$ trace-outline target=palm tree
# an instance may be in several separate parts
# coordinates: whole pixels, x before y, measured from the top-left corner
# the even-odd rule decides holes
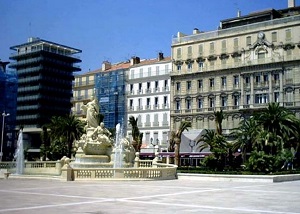
[[[54,140],[65,141],[67,144],[68,151],[67,154],[68,157],[71,157],[72,153],[72,149],[73,143],[75,140],[79,140],[83,133],[85,132],[84,129],[85,124],[73,115],[68,115],[64,117],[60,116],[56,116],[52,117],[50,123],[46,126],[51,130],[51,134]]]
[[[200,152],[207,148],[209,148],[211,150],[214,148],[215,144],[214,145],[215,136],[215,132],[214,130],[206,129],[205,130],[205,134],[203,134],[197,142],[197,144],[198,144],[202,143],[203,144],[199,146]]]
[[[133,116],[130,116],[129,121],[130,126],[131,124],[132,130],[132,135],[133,141],[132,139],[132,144],[135,149],[136,152],[139,152],[141,147],[143,135],[143,133],[140,133],[138,126],[138,118],[134,118]]]
[[[236,139],[234,143],[233,144],[233,150],[236,150],[241,149],[242,153],[243,160],[245,161],[246,159],[246,153],[251,151],[253,147],[253,145],[256,145],[256,140],[259,135],[259,133],[261,129],[257,124],[257,123],[252,116],[250,119],[241,121],[238,128],[236,128],[232,134],[235,138]]]
[[[175,139],[174,141],[176,133],[173,131],[170,132],[169,143],[168,152],[174,152],[175,150]]]
[[[221,135],[222,133],[222,122],[224,118],[224,115],[222,110],[220,111],[218,111],[214,112],[215,120],[217,134]]]
[[[261,112],[254,115],[255,120],[257,121],[257,125],[261,127],[264,133],[264,140],[265,142],[263,146],[264,150],[269,150],[269,153],[276,153],[280,151],[284,148],[284,143],[289,141],[290,139],[294,137],[297,131],[297,124],[298,120],[294,114],[286,108],[279,106],[279,103],[270,103],[266,109]],[[266,148],[264,147],[272,147],[272,149]],[[261,133],[261,138],[263,135]]]
[[[188,128],[192,127],[191,126],[191,122],[187,121],[182,121],[178,129],[175,134],[174,138],[175,146],[176,144],[175,149],[175,164],[178,166],[180,166],[180,150],[181,138],[183,131],[187,130],[188,132]]]

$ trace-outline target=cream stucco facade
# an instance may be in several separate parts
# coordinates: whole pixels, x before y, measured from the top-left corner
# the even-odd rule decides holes
[[[198,129],[215,129],[214,111],[224,110],[225,118],[222,123],[224,131],[228,133],[237,126],[243,117],[251,116],[252,112],[267,106],[271,102],[278,102],[282,105],[294,111],[299,117],[300,111],[300,7],[291,7],[283,10],[267,10],[245,16],[238,17],[221,21],[219,29],[214,31],[204,32],[194,29],[192,36],[179,33],[172,41],[172,58],[173,62],[171,76],[171,97],[172,101],[170,114],[171,130],[176,130],[182,120],[192,121],[192,127]]]

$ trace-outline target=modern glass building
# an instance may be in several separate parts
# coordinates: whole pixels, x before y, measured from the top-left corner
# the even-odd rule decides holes
[[[1,121],[0,125],[1,135],[1,150],[3,155],[2,159],[3,161],[8,160],[12,158],[14,153],[14,147],[15,135],[14,135],[16,116],[16,112],[17,90],[17,76],[14,71],[6,70],[6,65],[9,63],[0,61],[0,105]],[[3,135],[3,140],[2,138]]]
[[[43,125],[49,122],[50,118],[53,116],[62,116],[70,113],[72,105],[71,103],[72,93],[72,82],[74,78],[73,73],[74,72],[82,70],[75,64],[81,62],[81,61],[76,54],[81,53],[81,50],[73,48],[38,38],[29,38],[27,43],[14,46],[10,48],[12,50],[16,52],[11,55],[10,59],[15,61],[9,67],[16,69],[18,77],[17,117],[16,122],[17,126],[24,126],[24,133],[36,133],[36,136],[31,135],[28,140],[28,141],[37,143],[37,147],[39,144],[39,133]]]
[[[126,70],[130,67],[130,62],[123,63],[112,65],[109,63],[104,62],[102,66],[102,71],[96,74],[95,82],[96,94],[98,101],[99,101],[100,111],[104,116],[104,122],[106,127],[110,128],[114,128],[119,123],[126,127],[127,124],[127,120],[124,124],[124,120],[126,120],[126,114],[125,116],[126,110],[125,90]]]

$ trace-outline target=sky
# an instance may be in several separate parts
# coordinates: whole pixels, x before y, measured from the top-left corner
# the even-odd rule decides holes
[[[202,31],[209,31],[217,29],[221,20],[237,16],[237,10],[241,11],[242,15],[246,15],[252,12],[271,8],[278,9],[287,8],[288,0],[164,0],[0,0],[0,24],[1,28],[0,41],[0,60],[9,62],[9,57],[13,52],[9,47],[25,43],[29,37],[36,37],[82,50],[79,55],[82,61],[80,65],[82,72],[99,69],[103,61],[108,61],[116,63],[128,60],[134,55],[144,59],[156,58],[159,52],[163,52],[165,56],[171,56],[171,39],[179,32],[186,34],[192,34],[193,29],[197,28]],[[300,0],[296,0],[296,6],[300,6]]]

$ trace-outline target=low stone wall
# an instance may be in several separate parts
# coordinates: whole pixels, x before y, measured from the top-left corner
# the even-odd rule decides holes
[[[148,180],[162,180],[177,179],[177,166],[170,164],[164,164],[159,162],[158,152],[153,160],[139,160],[139,154],[137,154],[134,163],[134,167],[124,168],[108,168],[104,166],[103,168],[81,168],[71,167],[70,164],[72,160],[64,158],[58,161],[26,161],[24,164],[24,168],[23,175],[47,175],[60,176],[68,181],[75,180],[109,179],[109,180],[113,179]],[[0,169],[5,169],[8,173],[15,174],[16,172],[16,162],[0,162]]]
[[[72,168],[68,165],[65,165],[62,170],[62,178],[68,181],[79,180],[106,180],[104,179],[110,180],[114,180],[114,179],[118,180],[122,179],[123,180],[164,180],[177,179],[177,165],[163,164],[155,163],[152,167],[130,168],[84,168],[86,169],[78,168]]]
[[[64,163],[63,161],[27,161],[25,162],[24,163],[24,170],[23,174],[30,175],[61,175],[61,170]],[[16,173],[16,163],[14,162],[1,162],[0,165],[0,169],[5,169],[12,174]]]

